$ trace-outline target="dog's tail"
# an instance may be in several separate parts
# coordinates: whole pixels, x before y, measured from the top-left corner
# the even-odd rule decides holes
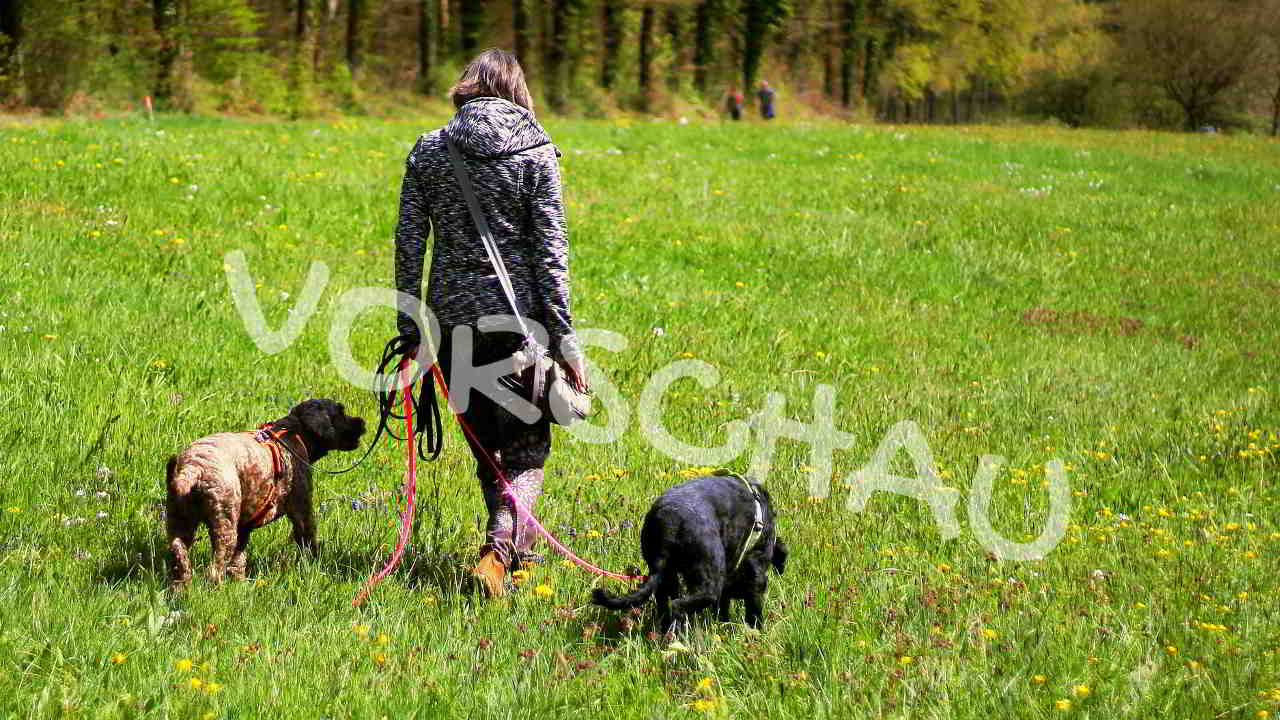
[[[658,559],[651,567],[651,573],[640,587],[630,594],[619,596],[612,595],[602,588],[597,588],[593,591],[592,600],[594,604],[613,610],[620,610],[638,607],[649,599],[661,583],[665,564],[664,560]]]
[[[178,468],[178,456],[171,456],[167,462],[166,469],[166,485],[169,495],[179,497],[187,495],[191,491],[196,478],[194,472],[184,472]]]

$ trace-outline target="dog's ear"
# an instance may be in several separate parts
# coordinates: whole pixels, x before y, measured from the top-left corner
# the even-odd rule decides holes
[[[775,570],[779,575],[783,574],[788,556],[788,550],[785,544],[781,537],[775,537],[771,562]]]
[[[335,441],[335,431],[331,418],[336,408],[336,403],[329,400],[307,400],[294,408],[292,414],[296,416],[304,428],[325,441],[331,442]]]

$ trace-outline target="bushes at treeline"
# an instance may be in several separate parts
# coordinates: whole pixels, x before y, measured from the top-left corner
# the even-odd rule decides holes
[[[489,45],[511,48],[523,61],[541,106],[567,114],[720,112],[735,88],[747,97],[762,78],[777,88],[784,113],[818,112],[898,122],[975,122],[1013,116],[1051,119],[1070,125],[1249,128],[1276,132],[1280,123],[1280,0],[0,0],[0,104],[49,110],[115,108],[151,95],[162,110],[266,113],[295,117],[330,111],[360,112],[384,98],[442,97],[466,58]]]

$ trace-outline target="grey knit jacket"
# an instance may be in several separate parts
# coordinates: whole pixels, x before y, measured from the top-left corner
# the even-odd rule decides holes
[[[477,195],[511,279],[522,316],[541,323],[548,331],[551,349],[571,354],[577,350],[570,309],[567,233],[556,147],[530,111],[500,98],[479,98],[464,104],[444,129],[463,155]],[[434,241],[428,285],[427,305],[445,330],[454,325],[476,325],[482,316],[512,314],[454,176],[441,129],[422,135],[407,158],[396,233],[395,274],[398,291],[419,300],[426,236],[434,226]],[[401,307],[398,324],[401,334],[418,334],[409,316],[416,307]]]

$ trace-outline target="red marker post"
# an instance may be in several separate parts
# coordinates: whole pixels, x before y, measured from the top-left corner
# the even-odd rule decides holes
[[[144,97],[144,104],[148,113],[149,121],[153,123],[154,121],[154,114],[152,100],[150,95]]]

